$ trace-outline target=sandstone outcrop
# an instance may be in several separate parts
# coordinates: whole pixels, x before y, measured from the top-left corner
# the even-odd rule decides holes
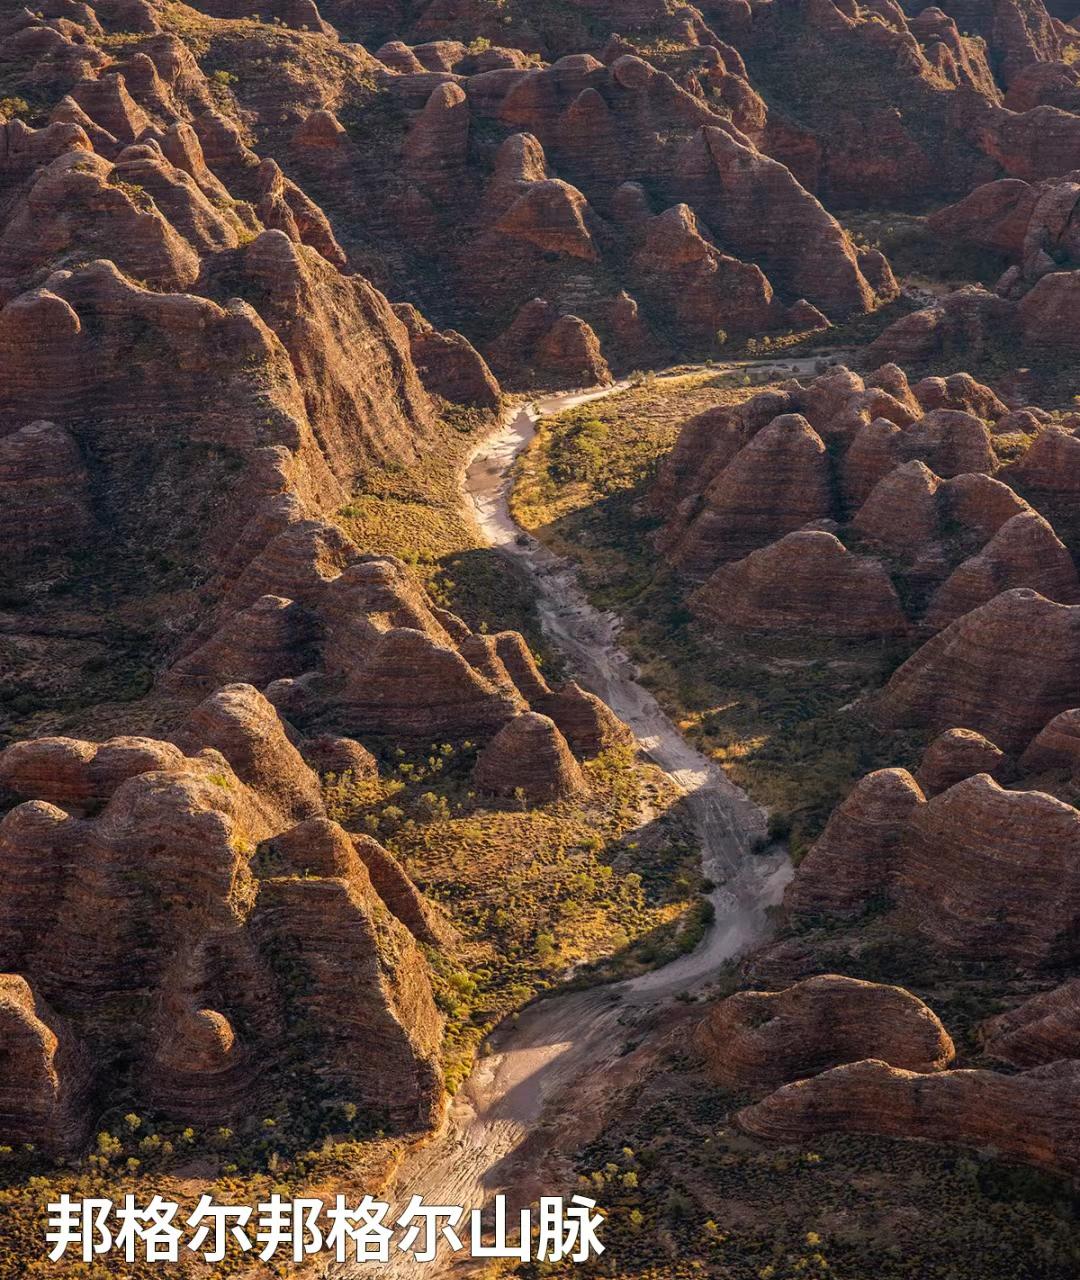
[[[833,814],[823,834],[800,865],[784,899],[793,915],[807,920],[856,917],[877,901],[894,910],[896,928],[913,930],[944,954],[979,960],[1004,957],[1027,969],[1074,962],[1080,890],[1074,866],[1080,833],[1080,816],[1075,808],[1040,791],[1006,791],[984,772],[967,778],[927,800],[913,778],[903,770],[883,770],[865,777]]]
[[[809,629],[818,633],[857,636],[906,635],[909,626],[892,583],[881,561],[849,552],[833,533],[820,530],[802,530],[788,535],[739,561],[720,566],[691,599],[691,606],[699,616],[736,627],[771,629]]]
[[[323,804],[318,779],[287,735],[277,711],[254,687],[244,684],[232,684],[224,687],[203,702],[194,710],[174,736],[179,747],[191,756],[208,746],[220,752],[237,776],[266,803],[272,806],[279,826],[323,813]]]
[[[804,383],[793,380],[736,405],[709,410],[685,424],[650,493],[650,504],[664,519],[656,544],[673,563],[694,579],[713,577],[693,598],[699,613],[743,627],[832,629],[836,634],[903,635],[913,627],[928,635],[1011,588],[1033,588],[1062,603],[1072,603],[1079,590],[1072,558],[1051,527],[1008,483],[989,474],[999,469],[992,430],[1024,431],[1033,422],[1037,449],[1046,436],[1045,461],[1023,459],[1000,472],[1025,486],[1024,476],[1052,478],[1054,464],[1074,440],[1064,429],[1046,428],[1034,411],[1015,418],[994,392],[965,373],[925,379],[912,389],[898,366],[885,366],[865,378],[842,367]]]
[[[832,507],[825,445],[806,419],[797,413],[778,415],[737,452],[696,501],[690,500],[664,533],[662,547],[681,568],[700,577],[725,561],[735,560],[809,522],[830,515]]]
[[[1025,1069],[1066,1059],[1077,1059],[1080,1055],[1080,980],[1074,979],[1026,1000],[1015,1008],[987,1020],[980,1026],[981,1046],[987,1056]]]
[[[1041,432],[1019,460],[1002,473],[1006,478],[1043,499],[1070,509],[1075,506],[1080,489],[1080,439],[1062,426],[1050,426]]]
[[[349,775],[358,780],[377,776],[377,762],[371,752],[354,740],[329,734],[322,734],[301,743],[301,751],[305,760],[316,773],[323,776],[331,774],[338,778]]]
[[[753,1135],[775,1141],[798,1142],[824,1133],[849,1132],[997,1149],[1003,1156],[1072,1176],[1080,1166],[1080,1156],[1077,1152],[1074,1099],[1080,1068],[1075,1061],[1057,1063],[1012,1076],[988,1071],[949,1071],[928,1075],[903,1070],[879,1061],[869,1060],[838,1067],[821,1075],[787,1085],[768,1098],[737,1113],[736,1124]]]
[[[932,598],[925,617],[927,629],[939,630],[971,610],[991,600],[1001,592],[1020,587],[1032,588],[1051,600],[1070,604],[1076,602],[1080,593],[1076,567],[1070,554],[1046,521],[1033,510],[1015,516],[1002,525],[980,552],[957,567]]]
[[[53,423],[40,421],[28,424],[0,438],[0,535],[15,554],[29,557],[65,550],[92,532],[93,522],[89,501],[88,476],[77,442],[69,431]]]
[[[923,409],[927,411],[946,409],[964,413],[989,422],[996,422],[1008,413],[1008,408],[991,388],[978,382],[969,374],[961,372],[944,377],[928,377],[921,380],[911,389],[913,395]]]
[[[642,233],[644,238],[632,261],[644,295],[672,315],[681,330],[705,340],[714,340],[719,330],[728,333],[756,333],[776,326],[781,316],[770,283],[761,269],[720,252],[702,230],[692,210],[682,203],[651,219]]]
[[[470,112],[466,94],[458,84],[444,83],[435,88],[406,139],[403,155],[405,167],[410,176],[438,192],[448,195],[461,180],[468,146]]]
[[[898,846],[911,819],[925,799],[915,779],[904,769],[889,769],[873,772],[860,780],[832,814],[821,836],[805,857],[785,895],[785,905],[796,917],[857,917],[888,883],[893,863],[893,850]]]
[[[534,712],[526,712],[514,717],[492,739],[478,758],[473,776],[473,784],[479,792],[509,798],[520,792],[528,801],[541,802],[571,797],[587,790],[585,779],[565,739],[552,719]]]
[[[886,723],[919,725],[934,732],[960,724],[982,733],[1008,751],[1021,751],[1050,718],[1080,702],[1077,661],[1080,657],[1080,608],[1051,602],[1032,589],[1022,588],[1007,591],[959,618],[925,644],[894,673],[880,697],[879,714]],[[1026,690],[1023,699],[1014,697],[1017,687]]]
[[[399,304],[393,309],[408,331],[411,355],[420,377],[429,392],[452,402],[490,409],[498,408],[501,402],[500,385],[478,351],[460,334],[453,330],[438,331],[410,304]]]
[[[259,1071],[240,1042],[229,1019],[215,1009],[197,1007],[182,989],[163,998],[154,1030],[154,1046],[143,1082],[150,1102],[181,1123],[212,1124],[224,1118],[241,1118],[250,1104]]]
[[[11,1034],[28,1046],[22,1058],[6,1062],[0,1092],[22,1090],[24,1111],[38,1110],[39,1133],[65,1145],[67,1101],[93,1074],[107,1082],[113,1062],[128,1056],[147,1098],[176,1120],[223,1123],[251,1106],[253,1098],[290,1086],[277,1072],[298,1047],[286,1045],[286,1021],[301,1015],[311,1018],[313,1046],[330,1086],[408,1126],[428,1123],[438,1107],[440,1021],[410,928],[432,943],[445,934],[393,859],[372,842],[362,857],[342,829],[318,816],[295,826],[291,812],[319,805],[297,780],[309,774],[266,701],[252,689],[234,685],[199,708],[183,736],[218,741],[252,785],[237,776],[223,752],[206,746],[187,758],[170,744],[120,740],[81,752],[83,777],[109,793],[93,815],[79,818],[39,799],[16,806],[0,822],[0,857],[9,889],[0,908],[0,956],[7,971],[23,975],[62,1018],[27,1006],[25,982],[11,1015]],[[40,766],[50,752],[38,750],[39,785],[28,769],[16,770],[23,793],[57,791],[56,779]],[[116,1013],[141,992],[149,1001],[148,1036]],[[310,975],[297,989],[282,981],[280,959],[287,954]],[[32,742],[7,749],[5,764],[33,762]],[[111,1018],[112,1036],[104,1040],[92,1029],[100,1017]],[[376,878],[387,888],[389,908],[374,885]],[[87,1052],[74,1051],[83,1030]]]
[[[612,381],[611,374],[601,350],[599,339],[591,327],[579,317],[568,314],[559,314],[556,308],[544,299],[535,298],[521,308],[505,332],[488,348],[487,355],[496,370],[510,372],[523,366],[532,370],[543,379],[554,379],[559,386],[572,385],[588,386]]]
[[[629,745],[634,741],[630,730],[599,697],[581,688],[576,682],[570,681],[555,691],[532,697],[511,665],[510,669],[519,687],[525,692],[536,709],[554,721],[576,756],[583,758],[591,758],[610,748]]]
[[[494,732],[515,715],[518,709],[514,700],[475,670],[455,648],[437,642],[421,631],[398,627],[388,630],[375,645],[370,657],[351,673],[342,701],[344,722],[355,732],[429,738],[434,735]]]
[[[22,799],[38,799],[75,811],[93,809],[103,804],[126,779],[146,772],[179,768],[184,764],[184,752],[172,744],[148,738],[118,737],[100,744],[62,737],[45,737],[13,743],[0,754],[0,786]]]
[[[942,733],[930,743],[922,755],[915,777],[919,786],[927,796],[935,795],[972,776],[983,773],[993,776],[999,774],[1006,762],[1005,754],[984,736],[971,730],[956,728]]]
[[[1040,730],[1027,747],[1020,759],[1020,768],[1027,773],[1038,773],[1050,770],[1066,770],[1071,773],[1080,768],[1080,709],[1072,708],[1056,715]]]
[[[191,652],[180,656],[165,675],[163,683],[172,688],[208,689],[235,682],[264,686],[276,679],[300,674],[309,667],[311,648],[315,638],[313,618],[294,601],[275,595],[262,595],[250,606],[232,613],[209,638]]]
[[[905,989],[830,974],[807,979],[780,992],[742,991],[711,1007],[694,1032],[694,1047],[704,1060],[706,1071],[715,1082],[727,1088],[765,1090],[848,1063],[871,1057],[910,1071],[929,1072],[946,1068],[955,1057],[952,1041],[934,1012]]]
[[[7,1145],[26,1143],[51,1155],[66,1154],[79,1146],[88,1127],[89,1117],[85,1111],[90,1083],[90,1064],[84,1049],[21,975],[0,973],[0,1130]]]
[[[956,290],[932,305],[904,316],[890,324],[864,351],[864,359],[869,367],[889,361],[907,365],[943,358],[958,350],[964,351],[966,359],[977,360],[997,345],[1014,341],[1019,335],[1017,304],[988,291],[980,286],[971,286]]]

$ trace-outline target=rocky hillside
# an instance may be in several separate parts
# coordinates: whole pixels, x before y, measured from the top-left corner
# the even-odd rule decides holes
[[[713,912],[686,809],[613,712],[543,648],[530,583],[484,549],[460,503],[459,472],[518,392],[609,383],[636,371],[707,361],[667,403],[646,374],[606,410],[541,429],[536,534],[584,564],[583,584],[623,618],[625,646],[675,723],[773,811],[770,837],[799,861],[770,938],[709,994],[662,1006],[610,1070],[614,1092],[564,1146],[594,1142],[603,1167],[581,1170],[609,1200],[616,1270],[770,1278],[828,1273],[817,1226],[762,1255],[754,1204],[789,1226],[806,1204],[784,1181],[826,1139],[856,1192],[867,1161],[900,1194],[887,1143],[911,1139],[987,1153],[1053,1178],[1080,1172],[1075,1093],[1080,1061],[1080,787],[1080,418],[1073,403],[1080,275],[1080,16],[1063,0],[868,0],[321,0],[48,0],[36,10],[0,0],[0,612],[0,1201],[0,1277],[24,1275],[42,1186],[110,1191],[150,1173],[190,1196],[193,1165],[252,1194],[337,1176],[381,1186],[407,1143],[432,1134],[489,1028],[550,985],[632,975],[695,946]],[[814,1191],[851,1276],[985,1278],[939,1265],[929,1155],[890,1222],[848,1230],[835,1188]],[[1047,1265],[1009,1215],[1006,1272],[1066,1280],[1080,1255],[1052,1209],[1040,1223]],[[616,1124],[643,1133],[666,1189],[655,1194]],[[1062,1183],[999,1201],[1064,1204]],[[770,352],[764,373],[726,362]]]

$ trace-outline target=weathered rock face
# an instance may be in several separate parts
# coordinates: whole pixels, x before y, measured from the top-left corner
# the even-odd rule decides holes
[[[0,1097],[50,1144],[70,1146],[94,1118],[85,1105],[75,1126],[69,1104],[95,1075],[107,1107],[111,1064],[128,1057],[148,1101],[177,1120],[221,1123],[289,1084],[278,1076],[290,1016],[311,1018],[312,1048],[330,1084],[403,1125],[426,1125],[439,1107],[441,1025],[411,929],[435,944],[446,934],[393,859],[372,842],[362,859],[348,835],[321,816],[294,825],[296,813],[322,809],[315,782],[268,703],[249,686],[230,686],[198,708],[180,736],[199,754],[187,757],[171,744],[121,738],[99,746],[62,740],[16,744],[4,754],[5,777],[22,795],[53,795],[96,816],[77,818],[38,798],[17,806],[0,821],[0,857],[8,890],[0,907],[0,959],[6,969],[30,979],[33,1001],[22,977],[5,979],[15,1003],[0,1000],[15,1048],[0,1057]],[[309,977],[295,989],[281,980],[280,958],[286,952]],[[113,1016],[134,1000],[145,1013],[144,1020]],[[389,907],[375,886],[376,877],[389,894]]]
[[[430,438],[430,408],[411,359],[409,339],[385,298],[361,277],[340,275],[315,253],[276,231],[267,231],[243,250],[243,269],[253,288],[255,308],[283,342],[299,381],[310,421],[320,423],[322,449],[336,475],[350,478],[368,457],[413,461]],[[406,421],[417,425],[397,436]]]
[[[878,770],[861,779],[831,816],[822,835],[806,855],[785,895],[785,905],[797,918],[859,916],[888,883],[894,862],[893,851],[900,843],[913,815],[925,801],[921,788],[905,769]]]
[[[586,791],[585,779],[563,736],[551,718],[532,712],[525,712],[510,720],[491,741],[478,758],[473,777],[474,784],[479,792],[505,797],[521,792],[528,801],[546,801],[566,798]]]
[[[263,595],[247,608],[236,611],[206,641],[178,659],[166,674],[163,683],[172,688],[204,690],[235,682],[264,686],[277,678],[300,674],[310,666],[310,652],[315,637],[312,617],[293,601],[276,595]]]
[[[774,327],[781,313],[766,275],[759,268],[719,252],[701,230],[692,210],[682,203],[649,220],[642,233],[642,242],[633,260],[643,296],[654,301],[673,315],[680,328],[707,340],[714,340],[718,333],[754,333]]]
[[[601,699],[571,681],[553,692],[541,692],[534,697],[508,660],[507,665],[516,682],[536,709],[554,721],[576,755],[583,758],[592,758],[611,748],[629,745],[634,741],[630,730]]]
[[[434,89],[422,112],[410,131],[402,155],[409,176],[437,192],[450,193],[461,180],[468,146],[470,112],[466,94],[458,84],[444,82]]]
[[[828,516],[831,512],[827,459],[823,442],[803,416],[787,413],[776,418],[741,448],[702,494],[700,501],[687,504],[664,533],[662,545],[675,562],[691,574],[702,575],[720,563],[735,560],[813,520]]]
[[[833,533],[817,530],[796,531],[736,562],[720,566],[691,599],[691,606],[699,616],[739,627],[770,629],[810,629],[819,633],[856,636],[905,635],[909,625],[888,575],[881,561],[849,552]]]
[[[961,724],[981,732],[1008,751],[1021,751],[1052,716],[1080,702],[1077,661],[1080,656],[1080,608],[1054,603],[1030,589],[1015,589],[1003,593],[957,620],[921,647],[893,676],[880,697],[879,714],[889,724],[915,724],[937,731]],[[1024,688],[1025,698],[1016,698],[1015,689]]]
[[[1061,426],[1051,426],[1042,431],[1021,458],[1002,474],[1049,503],[1059,504],[1067,509],[1073,508],[1080,493],[1080,439]]]
[[[1010,1076],[988,1071],[946,1071],[929,1076],[893,1067],[881,1061],[869,1060],[838,1067],[816,1077],[787,1085],[763,1101],[741,1111],[736,1118],[739,1126],[758,1137],[790,1142],[829,1132],[851,1132],[994,1148],[1005,1157],[1072,1175],[1080,1165],[1077,1149],[1074,1101],[1080,1070],[1076,1061],[1062,1062]]]
[[[494,368],[509,374],[515,368],[525,367],[533,371],[533,379],[553,381],[560,386],[568,385],[588,386],[611,381],[611,375],[596,334],[586,322],[576,315],[560,314],[547,300],[536,298],[522,307],[506,330],[488,349],[487,354]]]
[[[373,838],[355,834],[351,839],[354,850],[367,869],[373,886],[385,905],[419,942],[432,946],[446,946],[455,939],[454,931],[442,915],[417,888],[396,858]]]
[[[352,1090],[369,1105],[383,1108],[395,1123],[413,1127],[429,1124],[437,1109],[441,1090],[439,1055],[442,1022],[434,1008],[423,960],[405,926],[396,923],[372,888],[365,870],[354,866],[346,876],[296,878],[289,876],[265,880],[250,921],[253,933],[262,943],[279,949],[312,976],[298,1005],[315,1027],[326,1072],[337,1087]]]
[[[981,45],[961,35],[957,22],[935,7],[909,18],[899,7],[881,5],[861,11],[844,4],[806,2],[783,9],[754,11],[749,37],[737,41],[749,65],[751,82],[769,85],[770,116],[765,145],[827,199],[849,207],[883,200],[896,204],[930,192],[966,191],[979,175],[994,176],[977,143],[958,120],[953,104],[960,95],[989,105],[1001,99]],[[803,87],[813,81],[831,83],[836,89],[807,98]]]
[[[784,900],[794,915],[805,919],[858,917],[876,900],[895,908],[897,927],[914,930],[943,953],[974,959],[1007,958],[1026,968],[1073,962],[1076,953],[1080,887],[1074,867],[1080,831],[1080,816],[1075,808],[1039,791],[1005,791],[985,773],[970,776],[927,800],[913,779],[903,770],[884,770],[864,778],[832,816],[822,836],[799,867]]]
[[[947,409],[964,413],[987,422],[995,423],[1008,413],[1008,409],[991,388],[979,383],[969,374],[961,372],[944,377],[927,377],[918,382],[911,390],[919,405],[925,410]]]
[[[942,358],[961,349],[973,360],[981,357],[992,345],[1016,340],[1020,333],[1017,304],[977,286],[959,289],[930,306],[902,317],[891,324],[865,349],[864,358],[869,366],[891,361],[906,365]]]
[[[1080,596],[1080,586],[1074,561],[1049,524],[1033,510],[1015,515],[1003,524],[979,553],[960,564],[933,596],[925,616],[928,629],[939,630],[971,610],[991,600],[1001,592],[1020,587],[1030,588],[1055,601],[1072,605]]]
[[[1037,773],[1049,770],[1067,770],[1074,773],[1080,765],[1080,709],[1073,708],[1057,714],[1038,733],[1028,746],[1020,760],[1020,768],[1027,773]]]
[[[78,1146],[87,1131],[89,1120],[85,1107],[90,1078],[88,1057],[67,1028],[34,992],[24,978],[15,974],[0,974],[0,1130],[7,1144],[28,1143],[50,1154],[62,1154]]]
[[[984,773],[993,777],[1000,772],[1006,761],[1004,753],[984,736],[971,730],[957,728],[946,731],[933,740],[924,752],[915,776],[919,786],[927,796],[935,795],[972,776]]]
[[[931,634],[1011,588],[1030,587],[1061,603],[1073,603],[1080,590],[1073,560],[1048,523],[1006,483],[988,474],[998,468],[991,430],[1024,430],[1030,417],[1016,421],[992,390],[965,374],[925,379],[913,390],[897,366],[885,366],[865,379],[841,367],[804,384],[793,380],[735,406],[711,410],[686,423],[651,492],[651,507],[665,518],[656,545],[691,578],[710,577],[692,599],[700,616],[739,627],[778,629],[808,628],[840,635]],[[1045,463],[1024,459],[1001,474],[1051,477],[1051,450]],[[1036,432],[1042,420],[1030,413]]]
[[[926,547],[935,543],[939,535],[940,522],[938,497],[940,490],[940,478],[921,461],[912,461],[889,471],[874,487],[851,521],[853,529],[870,541],[895,555],[915,557]]]
[[[256,1070],[238,1039],[230,1020],[216,1010],[196,1007],[181,992],[171,993],[162,1002],[156,1031],[154,1051],[146,1072],[145,1084],[151,1103],[182,1123],[214,1123],[224,1115],[241,1116],[249,1103]]]
[[[0,786],[24,799],[41,799],[68,809],[83,810],[103,804],[127,778],[148,772],[182,767],[185,758],[178,746],[148,738],[121,737],[99,744],[68,738],[46,737],[13,743],[0,754]]]
[[[1080,229],[1073,220],[1080,189],[1073,174],[1032,183],[1009,177],[978,188],[962,200],[930,216],[928,228],[949,240],[999,253],[1010,267],[997,289],[1011,298],[1019,298],[1050,273],[1066,273],[1080,261]],[[1049,316],[1048,303],[1032,303],[1032,324],[1038,324],[1040,313]],[[1046,286],[1047,297],[1065,284],[1059,280]]]
[[[341,738],[373,734],[392,739],[430,742],[433,737],[486,740],[517,714],[532,709],[555,718],[581,755],[592,755],[628,737],[625,729],[601,702],[571,684],[553,692],[543,680],[521,636],[510,631],[493,636],[474,634],[457,618],[435,607],[402,563],[391,557],[361,556],[334,525],[301,520],[286,526],[229,586],[218,620],[207,620],[205,639],[177,662],[167,676],[171,688],[202,687],[240,667],[257,665],[270,702],[285,716],[311,731],[315,741],[299,742],[299,750],[319,772],[367,776],[374,764],[362,746]],[[268,611],[276,622],[271,634],[259,633],[254,651],[243,652],[244,621]],[[282,757],[280,772],[295,780],[308,770]],[[244,696],[263,705],[254,718],[266,715],[266,701],[251,688]],[[297,819],[308,815],[294,795],[288,810]],[[221,740],[195,737],[186,746],[212,742],[229,755]]]
[[[980,1028],[983,1052],[988,1056],[1024,1069],[1080,1056],[1080,980],[1075,979],[1035,996],[1009,1011],[987,1020]]]
[[[350,727],[359,732],[391,734],[413,737],[437,734],[466,734],[498,729],[518,711],[514,700],[475,670],[455,648],[438,642],[421,631],[393,627],[376,644],[368,660],[350,675],[342,709]]]
[[[272,705],[254,687],[244,684],[232,684],[224,687],[197,707],[174,736],[181,749],[192,755],[207,746],[219,751],[239,778],[263,800],[272,806],[279,825],[322,814],[323,806],[318,779],[286,734],[280,718]]]
[[[705,1059],[705,1070],[717,1083],[730,1088],[767,1089],[850,1062],[872,1057],[911,1071],[928,1072],[946,1068],[955,1056],[952,1041],[936,1015],[919,999],[903,989],[830,974],[811,978],[777,993],[751,991],[739,993],[712,1007],[694,1032],[694,1047]]]
[[[540,67],[525,67],[511,56],[481,70],[481,56],[465,54],[452,68],[424,69],[416,50],[395,41],[382,49],[393,70],[380,76],[385,93],[410,114],[400,144],[400,168],[368,216],[370,230],[392,259],[414,259],[405,240],[410,234],[451,268],[443,277],[461,310],[470,310],[468,331],[506,380],[516,377],[512,362],[498,363],[498,345],[510,319],[534,296],[546,297],[559,313],[577,316],[605,340],[605,357],[632,360],[604,323],[615,297],[628,290],[643,309],[643,326],[712,351],[718,330],[743,333],[786,328],[815,329],[835,317],[866,310],[895,295],[895,280],[880,253],[857,253],[848,236],[784,165],[762,154],[767,114],[764,102],[747,83],[741,57],[698,20],[681,31],[702,66],[682,83],[633,54],[612,49],[604,62],[580,52]],[[433,290],[418,262],[410,280],[419,298]],[[371,203],[371,192],[339,175],[334,184]],[[485,139],[492,129],[517,129],[496,148]],[[766,205],[777,212],[775,219],[758,216]],[[661,26],[679,21],[664,13]]]
[[[349,775],[357,780],[377,776],[377,763],[371,752],[354,740],[324,733],[302,743],[302,755],[311,768],[321,775],[333,775],[338,778]]]
[[[438,331],[410,304],[400,304],[394,307],[395,314],[401,319],[409,333],[411,355],[421,379],[429,392],[452,402],[490,409],[496,409],[502,401],[498,382],[481,355],[462,335],[453,330]]]
[[[1077,341],[1066,326],[1067,317],[1073,314],[1080,291],[1080,274],[1074,271],[1058,271],[1043,276],[1020,301],[1017,308],[1018,319],[1023,341],[1029,349],[1040,354],[1067,356],[1075,355],[1078,349]]]

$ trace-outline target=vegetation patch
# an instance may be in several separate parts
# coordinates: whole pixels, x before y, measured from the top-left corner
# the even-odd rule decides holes
[[[641,682],[652,691],[685,735],[771,812],[772,835],[789,839],[795,860],[802,856],[852,782],[875,767],[913,763],[915,746],[904,734],[883,732],[867,718],[865,701],[907,654],[895,642],[851,642],[814,636],[740,632],[732,628],[703,628],[692,619],[686,603],[691,587],[665,566],[651,545],[659,520],[643,501],[662,457],[671,447],[683,420],[712,406],[738,402],[751,394],[745,374],[705,372],[674,378],[649,378],[630,390],[541,422],[535,442],[521,462],[512,502],[515,518],[556,552],[578,562],[583,584],[597,607],[617,610],[623,623],[621,643],[639,668]]]

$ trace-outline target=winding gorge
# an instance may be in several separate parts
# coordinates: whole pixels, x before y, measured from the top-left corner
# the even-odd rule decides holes
[[[1076,1180],[1080,1175],[1080,336],[1080,16],[1060,0],[698,0],[49,0],[38,10],[0,0],[0,1009],[0,1277],[356,1277],[367,1264],[325,1256],[263,1257],[234,1238],[222,1256],[46,1258],[50,1203],[164,1196],[184,1218],[200,1203],[377,1197],[479,1208],[578,1194],[596,1204],[605,1251],[584,1262],[392,1257],[383,1271],[676,1280],[1071,1280],[1080,1270]]]

